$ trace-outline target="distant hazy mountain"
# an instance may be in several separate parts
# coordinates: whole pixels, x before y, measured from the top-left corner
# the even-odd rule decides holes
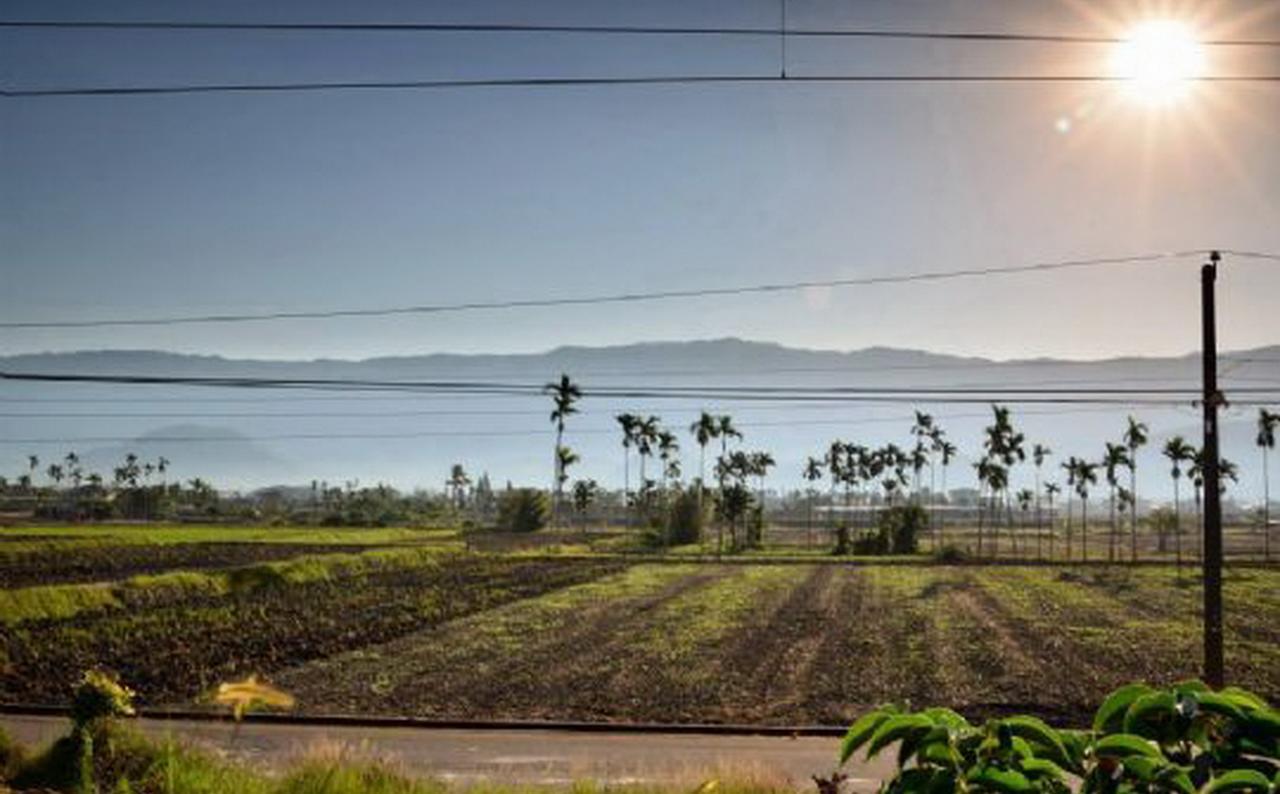
[[[440,487],[454,461],[502,481],[541,483],[549,479],[552,443],[546,398],[489,396],[422,396],[401,394],[23,383],[0,383],[0,474],[17,473],[30,453],[51,459],[73,449],[108,473],[111,462],[131,450],[150,458],[165,454],[179,477],[203,476],[232,487],[321,480],[387,481],[401,487]],[[565,371],[585,386],[718,386],[741,385],[926,387],[931,386],[1193,386],[1199,382],[1199,356],[1071,361],[1040,359],[1003,362],[881,347],[846,352],[790,348],[768,343],[723,339],[592,348],[565,347],[533,355],[430,355],[359,360],[262,361],[144,351],[92,351],[0,357],[0,369],[11,372],[290,378],[436,379],[544,383]],[[913,405],[868,403],[800,405],[726,400],[719,406],[692,400],[588,399],[569,423],[566,441],[584,457],[571,476],[588,476],[614,487],[621,484],[624,464],[613,414],[624,410],[656,414],[680,433],[685,474],[696,474],[699,453],[686,428],[701,409],[732,413],[746,435],[745,447],[770,449],[779,463],[772,484],[796,487],[804,457],[819,454],[832,438],[907,446]],[[1182,433],[1195,442],[1199,420],[1189,401],[1179,409],[1014,404],[1015,419],[1031,441],[1047,443],[1061,456],[1100,457],[1103,441],[1117,438],[1130,411],[1150,423],[1154,443],[1140,454],[1141,489],[1158,496],[1168,489],[1167,466],[1153,448],[1171,433]],[[950,486],[969,484],[988,410],[984,404],[920,404],[935,416],[964,453],[948,476]],[[1244,465],[1241,497],[1260,489],[1256,449],[1252,445],[1253,409],[1233,409],[1224,416],[1224,454]],[[1224,367],[1226,388],[1280,383],[1280,345],[1231,354],[1241,360]],[[1057,477],[1056,458],[1045,477]]]

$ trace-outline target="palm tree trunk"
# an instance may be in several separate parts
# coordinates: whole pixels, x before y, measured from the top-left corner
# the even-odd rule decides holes
[[[1055,555],[1055,532],[1053,516],[1054,510],[1054,505],[1052,495],[1050,495],[1049,500],[1049,560],[1052,561]]]
[[[1197,484],[1196,491],[1196,562],[1204,562],[1204,511],[1201,505],[1201,488]]]
[[[1269,494],[1268,448],[1263,446],[1264,493],[1263,518],[1264,561],[1270,562],[1270,542],[1271,528],[1269,514],[1270,499]]]
[[[1087,497],[1082,497],[1081,541],[1082,561],[1087,561],[1088,556],[1087,513],[1088,500]]]
[[[1115,562],[1117,539],[1117,529],[1115,503],[1115,487],[1113,484],[1110,489],[1109,503],[1110,523],[1110,533],[1108,553],[1108,560],[1111,564]]]
[[[562,473],[560,462],[560,451],[562,444],[563,427],[558,425],[556,435],[555,447],[553,459],[553,495],[552,526],[556,527],[559,523]]]
[[[1179,483],[1177,478],[1174,478],[1174,483],[1175,499],[1174,503],[1175,517],[1175,545],[1176,567],[1178,577],[1181,578],[1182,560],[1182,529],[1180,515],[1180,506]]]
[[[625,528],[631,530],[631,507],[629,495],[629,449],[624,445],[624,506]]]
[[[1138,537],[1136,513],[1137,498],[1136,481],[1136,447],[1131,447],[1130,451],[1131,497],[1130,511],[1131,535],[1131,562],[1136,563],[1138,558]]]

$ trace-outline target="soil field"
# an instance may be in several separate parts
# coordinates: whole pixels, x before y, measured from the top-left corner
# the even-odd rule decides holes
[[[184,534],[115,546],[102,537],[75,540],[79,548],[29,549],[0,558],[8,577],[0,591],[0,702],[60,704],[82,670],[99,665],[118,672],[144,705],[191,706],[217,683],[258,672],[294,694],[303,712],[408,715],[440,718],[842,724],[869,707],[888,701],[950,705],[974,717],[1024,710],[1060,721],[1081,722],[1106,691],[1131,680],[1166,682],[1196,675],[1200,645],[1198,584],[1168,567],[862,565],[664,562],[468,553],[428,542],[353,552],[332,541],[347,534],[311,543],[192,543]],[[1226,581],[1228,672],[1232,681],[1280,700],[1280,569],[1231,568]]]
[[[86,543],[74,549],[56,545],[36,546],[22,552],[0,557],[0,588],[122,579],[141,574],[157,573],[174,569],[201,570],[235,567],[257,562],[287,559],[303,555],[367,550],[369,546],[344,544],[229,543],[191,543],[160,545]]]
[[[1102,695],[1129,680],[1172,681],[1196,675],[1199,644],[1196,586],[1162,569],[1123,572],[1017,567],[639,566],[611,577],[479,613],[382,645],[280,671],[275,678],[313,712],[386,712],[434,717],[808,724],[844,724],[869,706],[889,701],[949,705],[975,717],[1026,710],[1062,722],[1084,722]],[[1234,572],[1227,580],[1229,671],[1233,680],[1275,699],[1280,685],[1280,572]]]
[[[112,670],[137,691],[142,705],[189,704],[218,683],[254,673],[268,674],[290,665],[388,641],[470,614],[619,571],[620,564],[536,561],[449,554],[428,565],[372,571],[348,576],[321,576],[298,582],[268,579],[225,593],[198,587],[124,587],[115,592],[117,607],[85,610],[69,618],[31,621],[4,628],[0,636],[0,702],[61,704],[82,670],[98,665]]]

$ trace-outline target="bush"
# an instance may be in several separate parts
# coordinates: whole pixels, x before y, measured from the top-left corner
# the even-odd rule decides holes
[[[71,717],[74,724],[80,728],[102,720],[134,715],[132,700],[135,692],[120,684],[114,676],[99,670],[90,670],[85,672],[73,692],[71,706]]]
[[[938,562],[947,563],[961,563],[966,561],[970,558],[968,554],[963,548],[953,544],[946,544],[933,555]]]
[[[846,524],[840,524],[836,530],[836,539],[835,546],[832,553],[837,556],[843,556],[853,553],[854,547],[851,540],[850,529]]]
[[[704,506],[705,502],[699,499],[699,495],[695,489],[683,490],[675,496],[668,510],[667,523],[667,538],[671,545],[681,545],[697,543],[702,540],[706,520]]]
[[[897,773],[879,789],[886,794],[944,791],[995,792],[1072,792],[1074,779],[1080,792],[1248,792],[1272,792],[1280,763],[1280,713],[1254,694],[1230,687],[1215,693],[1199,682],[1187,682],[1162,691],[1140,684],[1125,686],[1108,696],[1096,713],[1091,731],[1056,730],[1034,717],[1017,716],[976,726],[949,709],[935,708],[909,714],[886,706],[855,721],[840,745],[839,766],[865,746],[868,759],[890,746],[897,745]]]
[[[550,514],[550,505],[547,495],[538,489],[523,488],[504,492],[499,501],[498,525],[501,529],[513,532],[534,532],[547,525]]]

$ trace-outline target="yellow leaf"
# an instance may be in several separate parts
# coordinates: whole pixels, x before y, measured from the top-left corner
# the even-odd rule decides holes
[[[295,705],[295,699],[286,692],[259,681],[256,675],[252,675],[242,681],[220,683],[213,698],[216,703],[231,707],[234,719],[239,720],[245,712],[255,708],[271,708],[290,709]]]

